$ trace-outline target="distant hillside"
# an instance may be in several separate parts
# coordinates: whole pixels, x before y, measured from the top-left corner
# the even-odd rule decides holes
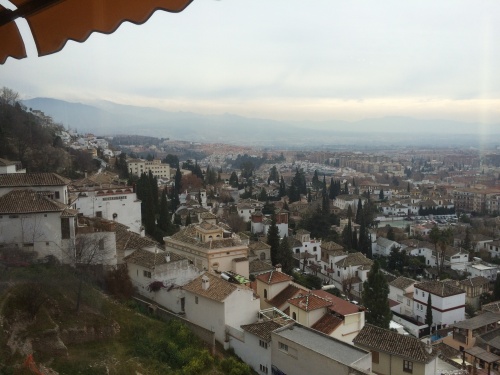
[[[123,134],[137,134],[191,141],[230,143],[252,145],[291,147],[297,146],[358,145],[374,146],[379,145],[464,145],[477,146],[481,141],[480,125],[448,120],[422,120],[404,117],[389,117],[349,122],[337,120],[318,122],[287,122],[264,119],[249,118],[231,114],[215,115],[203,115],[190,112],[171,112],[153,108],[117,104],[107,101],[101,101],[91,104],[74,103],[48,98],[35,98],[23,102],[27,107],[41,110],[54,118],[54,120],[81,132],[92,132],[100,135]],[[500,126],[490,126],[488,131],[500,133]]]

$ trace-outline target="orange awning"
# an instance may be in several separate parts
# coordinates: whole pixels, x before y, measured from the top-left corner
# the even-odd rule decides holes
[[[25,18],[31,30],[39,56],[43,56],[60,51],[69,39],[83,43],[92,32],[111,34],[119,27],[121,23],[127,21],[137,24],[141,24],[147,21],[156,10],[162,10],[170,12],[182,12],[193,0],[9,0],[18,8],[13,11],[0,6],[0,65],[9,57],[18,59],[26,57],[26,50],[22,38],[14,21],[18,18]]]

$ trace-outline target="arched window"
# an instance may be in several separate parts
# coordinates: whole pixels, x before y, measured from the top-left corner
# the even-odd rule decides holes
[[[264,298],[267,299],[267,289],[264,289]]]
[[[297,319],[296,312],[293,312],[292,315],[293,320],[296,320]]]
[[[265,252],[261,252],[260,255],[260,260],[265,260],[266,258],[266,256]]]

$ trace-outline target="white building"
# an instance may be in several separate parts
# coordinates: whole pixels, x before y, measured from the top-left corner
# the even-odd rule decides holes
[[[26,173],[26,169],[22,169],[21,162],[17,161],[11,161],[4,159],[0,158],[0,174],[24,173]]]
[[[447,325],[459,322],[465,319],[465,299],[466,295],[464,291],[448,282],[440,281],[426,281],[414,285],[414,316],[417,321],[421,322],[425,322],[426,313],[428,302],[428,296],[431,295],[431,300],[433,319],[433,323],[437,325]]]
[[[193,224],[168,237],[164,237],[165,246],[165,250],[183,256],[193,263],[197,269],[221,272],[231,271],[245,277],[249,277],[248,247],[237,234],[225,232],[222,227],[207,222],[203,222],[199,224]]]
[[[74,204],[79,213],[89,217],[96,217],[117,222],[127,226],[133,231],[137,233],[141,233],[141,202],[131,187],[116,187],[112,188],[95,188],[81,189],[76,191],[77,195]]]
[[[470,275],[470,277],[476,277],[481,276],[489,280],[492,282],[496,280],[497,276],[500,271],[500,266],[496,265],[489,264],[480,260],[471,263],[467,265],[467,271]]]
[[[176,313],[183,313],[185,310],[184,293],[181,287],[200,275],[200,272],[185,258],[173,253],[169,253],[155,247],[139,248],[124,258],[127,265],[128,272],[133,285],[137,289],[138,293],[156,302],[167,309]],[[157,289],[151,290],[151,283],[156,282]]]
[[[68,190],[68,180],[54,173],[31,173],[27,174],[21,173],[0,175],[0,197],[13,190],[22,190],[29,189],[41,193],[51,199],[67,205],[69,201]]]
[[[241,325],[249,324],[255,322],[260,306],[259,298],[256,297],[252,289],[243,285],[231,283],[215,275],[206,272],[184,286],[183,289],[185,293],[185,308],[186,318],[194,323],[214,332],[216,340],[222,343],[228,341],[227,333],[228,327],[239,330]]]
[[[156,159],[151,161],[147,161],[142,159],[127,159],[127,166],[130,174],[141,176],[143,172],[147,174],[151,172],[155,178],[156,177],[164,179],[170,179],[170,165],[162,163],[161,160]]]
[[[315,239],[310,239],[310,232],[303,229],[299,229],[296,233],[293,238],[290,239],[292,250],[296,258],[300,258],[300,254],[307,252],[315,257],[315,261],[318,262],[321,260],[321,240]]]
[[[265,215],[258,211],[251,214],[251,232],[255,234],[262,234],[266,235],[271,225],[271,215]],[[275,212],[276,224],[278,228],[279,232],[280,238],[283,238],[286,234],[288,237],[288,219],[289,215],[288,211],[280,209]]]
[[[13,190],[0,197],[0,243],[6,248],[14,248],[27,251],[34,251],[37,258],[51,255],[61,260],[64,253],[69,251],[74,244],[76,236],[76,220],[77,212],[68,208],[63,204],[49,198],[42,193],[32,190]]]
[[[394,280],[389,283],[389,294],[388,298],[393,301],[398,303],[391,308],[391,310],[404,315],[411,317],[413,317],[413,304],[414,286],[417,280],[415,280],[401,276]]]
[[[353,373],[360,374],[371,374],[372,362],[371,353],[333,338],[311,329],[297,324],[292,324],[275,330],[271,333],[272,367],[273,373],[279,374],[296,375],[310,374],[319,375],[348,375]]]

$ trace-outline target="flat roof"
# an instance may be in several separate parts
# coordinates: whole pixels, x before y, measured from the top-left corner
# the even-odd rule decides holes
[[[284,327],[273,332],[273,333],[277,335],[314,351],[322,355],[345,365],[351,365],[363,358],[368,354],[368,352],[352,345],[350,345],[334,338],[297,324]]]

